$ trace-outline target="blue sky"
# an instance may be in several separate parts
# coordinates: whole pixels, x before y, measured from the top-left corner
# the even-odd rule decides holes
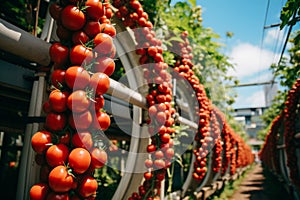
[[[284,0],[270,1],[267,16],[265,19],[268,1],[266,0],[253,0],[249,1],[235,0],[197,0],[197,4],[202,7],[203,26],[212,28],[215,33],[219,34],[221,38],[218,41],[226,45],[226,48],[222,49],[223,53],[230,57],[231,62],[235,65],[235,70],[228,73],[237,77],[241,83],[246,83],[265,82],[271,80],[272,76],[271,72],[268,68],[273,62],[277,63],[284,43],[286,30],[279,31],[279,27],[266,29],[263,32],[264,23],[267,25],[275,24],[280,22],[280,12],[282,7],[286,1]],[[265,98],[263,86],[253,86],[251,87],[242,87],[236,88],[238,96],[234,105],[235,108],[254,107],[258,107],[265,106]],[[226,32],[234,32],[234,37],[226,39]]]

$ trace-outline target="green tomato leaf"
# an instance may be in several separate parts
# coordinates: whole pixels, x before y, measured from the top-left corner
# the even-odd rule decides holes
[[[188,0],[188,2],[193,6],[191,7],[196,7],[196,0]]]

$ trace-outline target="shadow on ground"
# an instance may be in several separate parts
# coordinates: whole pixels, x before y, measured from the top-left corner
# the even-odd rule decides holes
[[[257,178],[259,179],[248,180],[246,184],[242,183],[243,184],[239,185],[247,188],[246,190],[240,193],[249,196],[249,199],[252,200],[290,200],[294,199],[290,197],[286,190],[283,186],[274,175],[267,170],[263,169],[261,169],[252,174],[253,178]]]

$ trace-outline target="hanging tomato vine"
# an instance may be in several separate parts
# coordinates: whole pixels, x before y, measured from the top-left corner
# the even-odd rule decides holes
[[[172,137],[175,131],[172,127],[174,123],[174,118],[171,116],[175,113],[175,109],[171,106],[172,96],[172,91],[171,76],[167,71],[168,65],[164,62],[163,51],[161,46],[162,42],[155,38],[155,33],[152,29],[153,27],[152,23],[148,20],[148,14],[143,9],[139,1],[135,0],[127,1],[114,0],[113,4],[118,10],[115,15],[122,20],[124,26],[130,27],[134,32],[135,37],[137,44],[137,48],[136,53],[141,56],[139,61],[144,72],[144,77],[147,81],[149,89],[146,97],[149,108],[148,109],[149,116],[148,123],[149,128],[148,128],[151,138],[151,142],[147,147],[147,151],[151,156],[144,162],[148,170],[144,174],[144,183],[138,187],[138,192],[134,192],[129,199],[152,199],[160,194],[161,181],[165,179],[166,169],[170,167],[172,159],[174,154]]]
[[[51,88],[55,88],[50,93],[48,99],[44,104],[43,109],[46,114],[44,128],[33,135],[31,142],[33,150],[37,153],[36,162],[41,165],[40,182],[31,187],[30,194],[30,199],[83,199],[95,199],[98,185],[93,175],[95,170],[104,166],[107,160],[107,154],[105,150],[105,144],[99,145],[99,141],[94,141],[94,137],[108,129],[110,125],[110,116],[103,110],[104,102],[103,94],[107,92],[110,85],[109,77],[114,71],[115,64],[113,59],[116,53],[112,38],[116,35],[116,31],[110,22],[112,11],[109,3],[98,0],[63,0],[58,3],[52,3],[49,8],[50,14],[56,21],[57,26],[56,33],[59,40],[52,43],[49,52],[53,67],[51,71]]]

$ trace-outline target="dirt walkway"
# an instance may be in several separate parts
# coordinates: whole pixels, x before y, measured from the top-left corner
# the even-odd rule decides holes
[[[230,199],[231,200],[283,200],[281,199],[287,200],[291,199],[280,183],[270,174],[264,171],[261,165],[255,165],[253,169],[246,174],[238,189],[233,195]],[[267,176],[267,179],[264,177]]]

